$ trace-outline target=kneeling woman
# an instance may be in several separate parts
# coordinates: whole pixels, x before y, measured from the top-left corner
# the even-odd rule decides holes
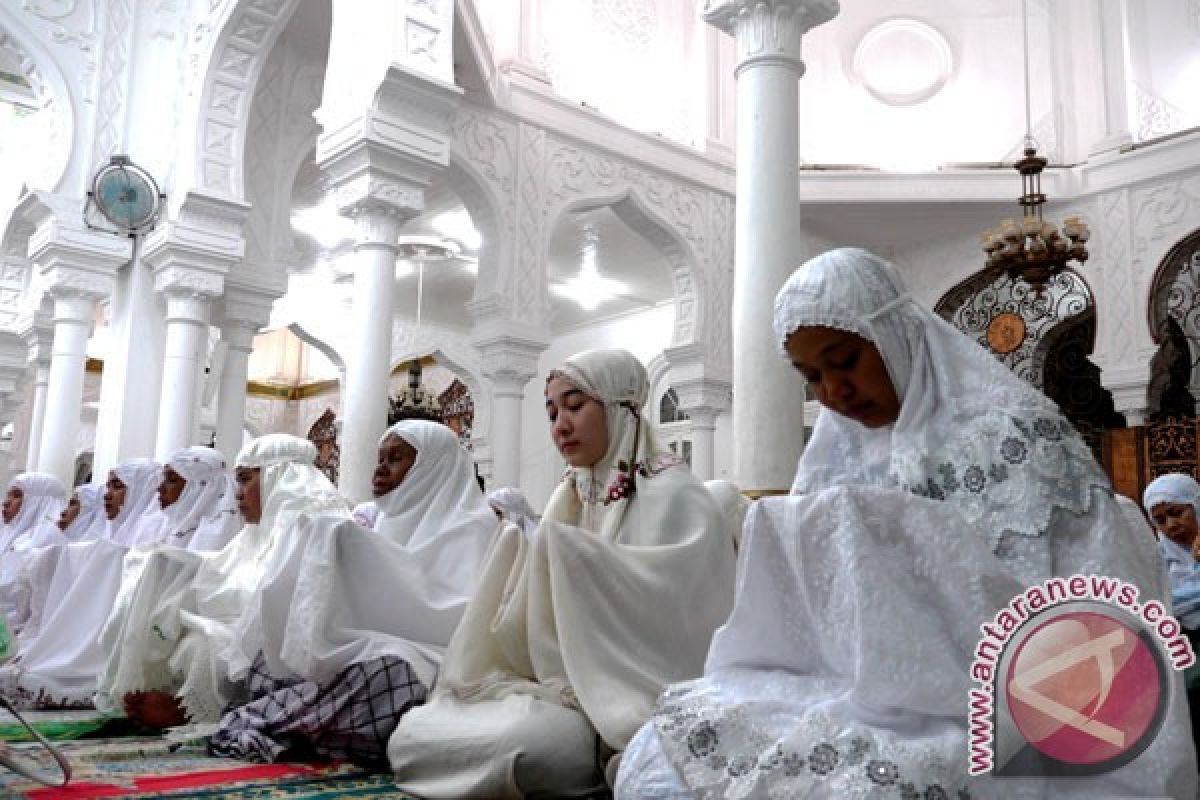
[[[551,374],[545,389],[554,442],[570,465],[532,539],[508,526],[491,552],[477,592],[451,642],[433,699],[403,718],[387,749],[400,788],[424,798],[517,798],[534,794],[570,796],[604,788],[606,769],[652,709],[655,697],[667,683],[700,674],[712,632],[729,614],[733,591],[734,551],[723,518],[701,482],[668,453],[657,448],[654,435],[641,416],[648,390],[645,370],[632,354],[617,349],[578,353]]]
[[[968,698],[981,627],[1026,589],[1057,576],[1103,575],[1133,583],[1145,599],[1164,598],[1163,581],[1149,536],[1131,528],[1087,447],[1052,402],[1014,375],[983,349],[908,297],[889,265],[864,250],[844,249],[827,253],[801,266],[776,297],[776,339],[824,406],[797,471],[792,497],[759,501],[749,513],[742,544],[737,602],[731,618],[714,639],[703,679],[671,687],[628,750],[617,785],[617,798],[896,798],[1192,797],[1196,788],[1196,766],[1178,673],[1168,671],[1160,687],[1165,721],[1147,750],[1122,767],[1121,750],[1097,738],[1064,747],[1098,761],[1117,757],[1110,772],[1089,778],[968,777]],[[1013,732],[996,750],[1021,751],[1021,775],[1077,774],[1078,766],[1053,763]],[[1008,708],[1023,708],[1026,735],[1042,743],[1065,728],[1031,699],[1027,707],[1014,695]],[[1044,661],[1076,644],[1060,635],[1037,641]],[[1070,698],[1085,708],[1106,688],[1094,672],[1096,693]],[[1115,657],[1123,664],[1140,638],[1128,637]],[[1112,693],[1115,704],[1144,688],[1140,683]]]
[[[219,753],[258,760],[330,758],[379,763],[385,760],[388,738],[403,714],[426,698],[446,647],[475,589],[480,568],[500,526],[476,483],[473,462],[449,427],[424,420],[405,420],[391,427],[380,442],[373,486],[378,513],[372,533],[342,517],[323,515],[306,518],[277,550],[239,626],[231,670],[242,682],[210,745]]]

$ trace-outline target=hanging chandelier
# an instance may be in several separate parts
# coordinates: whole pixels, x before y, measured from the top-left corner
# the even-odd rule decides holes
[[[1043,207],[1047,199],[1041,188],[1041,174],[1049,161],[1038,153],[1032,136],[1029,65],[1028,24],[1026,0],[1022,0],[1023,48],[1026,130],[1024,140],[1024,156],[1013,165],[1021,176],[1023,192],[1018,202],[1022,210],[1022,220],[1004,219],[997,229],[983,232],[981,240],[988,268],[1008,273],[1014,280],[1019,278],[1032,285],[1039,294],[1048,282],[1075,261],[1081,264],[1088,259],[1087,241],[1090,237],[1090,228],[1077,216],[1065,218],[1061,234],[1057,226],[1043,218]]]
[[[391,401],[391,420],[412,419],[423,419],[441,423],[444,421],[442,408],[435,395],[423,386],[421,358],[411,360],[408,370],[408,386]]]

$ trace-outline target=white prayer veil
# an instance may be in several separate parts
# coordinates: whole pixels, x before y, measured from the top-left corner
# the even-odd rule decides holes
[[[449,646],[437,689],[474,702],[523,693],[581,710],[608,745],[619,751],[651,712],[656,697],[668,683],[699,675],[713,631],[726,620],[731,606],[735,557],[725,522],[705,487],[675,456],[657,449],[654,435],[640,415],[649,391],[645,368],[625,350],[595,350],[574,355],[550,375],[561,376],[605,407],[608,437],[607,453],[591,468],[569,468],[554,493],[533,539],[507,525],[492,550],[475,594]]]
[[[1156,478],[1144,489],[1142,507],[1151,514],[1155,506],[1163,503],[1192,505],[1200,520],[1200,484],[1192,476],[1181,473],[1168,473]]]
[[[402,482],[395,488],[375,501],[378,511],[374,531],[410,548],[417,548],[434,539],[458,532],[484,537],[477,556],[481,559],[497,528],[497,521],[476,481],[473,462],[452,430],[443,424],[422,420],[402,420],[390,427],[379,442],[394,434],[417,450],[416,459]],[[462,582],[464,586],[472,582],[479,566],[476,560],[470,567],[471,578]]]
[[[532,538],[542,517],[534,512],[523,492],[519,488],[505,487],[491,491],[487,496],[489,505],[498,510],[504,518],[516,524],[528,536]]]
[[[630,352],[619,349],[597,349],[575,354],[550,373],[547,380],[562,377],[605,408],[609,444],[604,455],[593,467],[569,467],[562,481],[548,502],[544,518],[603,533],[609,539],[616,542],[629,498],[635,493],[640,469],[657,472],[681,462],[667,451],[660,452],[652,427],[641,418],[641,411],[647,400],[649,385],[646,369]],[[628,495],[609,498],[618,472],[629,481]]]
[[[74,542],[103,538],[107,525],[103,501],[104,487],[96,484],[84,484],[75,488],[74,493],[78,499],[80,507],[79,515],[65,528],[64,534],[69,541]]]
[[[735,547],[740,547],[743,524],[747,513],[750,507],[750,501],[739,489],[735,483],[726,480],[714,479],[705,482],[705,486],[713,497],[721,511],[726,521],[730,535]]]
[[[1007,532],[1036,536],[1044,532],[1059,507],[1081,515],[1090,508],[1092,488],[1112,489],[1089,450],[1055,404],[946,322],[911,299],[890,264],[858,247],[829,250],[800,267],[780,290],[775,303],[775,335],[782,351],[789,335],[800,327],[826,327],[852,332],[878,348],[901,403],[899,417],[891,427],[873,430],[823,407],[798,467],[792,493],[805,493],[836,485],[898,486],[914,494],[955,503],[969,520],[992,532],[996,546]]]
[[[62,482],[54,475],[37,472],[27,472],[16,475],[9,484],[9,488],[20,488],[23,493],[22,505],[14,519],[0,527],[0,552],[5,552],[14,547],[26,546],[34,537],[24,539],[25,534],[36,534],[47,526],[56,528],[57,521],[66,502],[67,492]],[[24,538],[23,543],[18,543],[18,538]]]
[[[167,465],[185,480],[184,488],[176,501],[164,510],[169,532],[164,539],[165,544],[202,551],[219,551],[242,524],[237,512],[235,497],[236,488],[226,466],[224,457],[216,450],[206,447],[188,447],[175,452],[168,458]]]
[[[133,459],[111,469],[126,487],[125,500],[114,519],[108,521],[107,529],[109,538],[116,543],[129,546],[143,538],[144,529],[161,527],[163,520],[157,492],[163,476],[161,463],[150,459]]]

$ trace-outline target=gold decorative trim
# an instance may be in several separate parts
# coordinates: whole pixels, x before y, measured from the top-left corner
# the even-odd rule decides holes
[[[291,387],[268,384],[253,381],[249,381],[247,385],[247,394],[253,396],[281,399],[291,401],[305,399],[329,392],[337,389],[339,383],[335,380],[328,380]]]
[[[790,489],[746,489],[741,492],[743,495],[752,500],[757,500],[766,497],[785,496],[790,494]]]
[[[103,372],[103,360],[88,357],[86,360],[85,365],[85,371],[89,373],[94,373],[98,374]]]

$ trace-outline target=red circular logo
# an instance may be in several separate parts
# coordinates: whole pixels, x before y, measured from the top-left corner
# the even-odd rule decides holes
[[[1058,615],[1034,628],[1023,640],[1009,663],[1004,685],[1011,718],[1025,740],[1044,755],[1070,765],[1096,765],[1119,758],[1133,750],[1140,752],[1157,731],[1166,690],[1159,663],[1151,646],[1138,632],[1116,617],[1093,611],[1074,611]]]

